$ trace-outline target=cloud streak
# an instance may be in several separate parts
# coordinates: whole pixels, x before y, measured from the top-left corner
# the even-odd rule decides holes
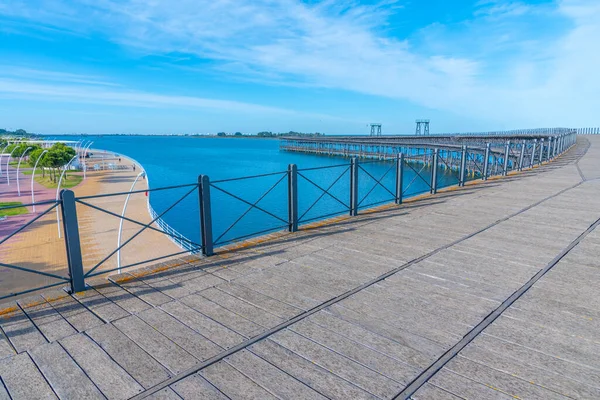
[[[434,30],[424,26],[423,32],[433,32],[428,40],[417,47],[414,38],[421,32],[390,36],[389,32],[395,22],[407,17],[401,3],[390,0],[365,6],[353,1],[308,3],[292,0],[260,0],[249,2],[226,0],[197,1],[85,0],[75,3],[58,0],[43,0],[35,8],[27,1],[11,0],[12,8],[0,0],[0,14],[27,21],[39,20],[61,29],[66,27],[82,34],[100,34],[138,54],[182,54],[197,60],[212,60],[215,70],[264,83],[338,89],[395,99],[408,100],[421,106],[484,119],[494,124],[537,125],[591,123],[591,111],[600,107],[600,80],[592,67],[598,64],[599,25],[600,7],[595,0],[560,0],[550,5],[537,6],[518,1],[490,0],[479,2],[471,17],[453,26],[437,24]],[[166,104],[199,107],[232,107],[239,110],[281,112],[241,103],[183,97],[109,91],[101,91],[98,98],[112,101],[145,104]],[[524,29],[527,19],[559,21],[566,27],[562,33],[541,34],[534,29]],[[60,87],[61,98],[84,95]],[[44,91],[39,85],[29,89]]]

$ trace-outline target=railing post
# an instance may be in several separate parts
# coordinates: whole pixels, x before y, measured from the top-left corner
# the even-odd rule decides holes
[[[460,165],[459,186],[465,186],[466,166],[467,149],[466,145],[463,145],[462,148]]]
[[[199,189],[200,222],[201,234],[202,254],[206,256],[213,256],[212,214],[211,211],[210,188],[210,181],[208,175],[201,175],[198,177]]]
[[[350,168],[350,215],[354,216],[358,215],[358,162],[356,158],[352,158]]]
[[[434,149],[432,164],[431,169],[432,167],[431,176],[431,182],[430,193],[432,194],[436,194],[437,192],[437,177],[438,155],[438,148]]]
[[[487,181],[488,177],[489,162],[490,148],[490,143],[486,143],[486,146],[484,158],[484,164],[483,175],[482,179]]]
[[[296,232],[298,229],[298,198],[297,175],[297,166],[294,164],[290,164],[288,167],[288,210],[289,232]]]
[[[83,269],[83,265],[78,226],[75,197],[73,191],[63,189],[60,193],[62,215],[63,221],[65,244],[67,255],[67,261],[69,269],[70,281],[70,286],[71,293],[81,292],[85,290],[85,282]]]
[[[518,170],[522,172],[524,159],[526,145],[526,141],[524,140],[522,143],[522,145],[519,159]]]
[[[507,141],[505,147],[504,162],[503,166],[503,170],[502,174],[503,176],[507,176],[508,172],[508,168],[510,152],[510,141]]]
[[[397,204],[402,204],[403,184],[403,171],[404,157],[403,153],[399,153],[397,157],[396,164],[396,180],[395,203]]]
[[[533,141],[533,145],[532,150],[530,163],[530,167],[531,169],[534,165],[536,150],[537,143],[537,139],[534,139]]]
[[[543,155],[544,143],[544,139],[540,139],[539,157],[539,163],[537,164],[541,165],[542,163]]]

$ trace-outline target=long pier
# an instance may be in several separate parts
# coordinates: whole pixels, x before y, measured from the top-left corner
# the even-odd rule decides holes
[[[350,216],[346,215],[307,225],[294,232],[253,239],[234,249],[217,249],[212,257],[182,255],[177,259],[87,282],[87,291],[70,294],[60,289],[13,301],[0,312],[0,397],[16,399],[48,398],[171,399],[511,399],[600,399],[599,372],[600,315],[598,247],[600,243],[600,136],[589,136],[570,143],[567,152],[528,170],[510,170],[507,176],[469,182],[465,185]]]

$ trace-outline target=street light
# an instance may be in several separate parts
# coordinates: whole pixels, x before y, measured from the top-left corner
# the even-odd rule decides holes
[[[4,147],[0,153],[0,176],[2,175],[2,171],[1,162],[4,152],[9,145],[7,141],[7,143],[5,147]]]
[[[35,208],[34,189],[34,180],[36,168],[43,155],[48,152],[48,149],[45,149],[40,155],[36,161],[33,171],[31,181],[31,195],[33,207],[33,211],[35,214]]]
[[[62,173],[61,174],[58,184],[56,194],[56,201],[58,202],[61,183],[65,173],[69,167],[71,163],[77,156],[78,155],[74,155],[71,159],[65,166]],[[58,237],[61,238],[60,225],[59,207],[56,207],[57,226],[58,228]]]
[[[84,175],[83,177],[84,181],[86,179],[86,175],[87,165],[85,159],[86,161],[86,156],[88,151],[90,147],[94,142],[92,141],[90,141],[86,146],[84,149],[83,156],[83,161],[82,166]]]
[[[126,198],[124,204],[123,210],[121,216],[118,235],[117,252],[117,259],[118,273],[121,274],[121,263],[120,254],[121,248],[120,250],[121,242],[122,230],[125,212],[132,192],[139,178],[145,175],[145,171],[141,171],[137,176],[134,181]]]
[[[10,182],[9,169],[9,164],[10,160],[12,157],[12,155],[17,148],[19,147],[17,146],[15,146],[15,147],[11,152],[8,157],[6,164],[7,183],[9,186]]]
[[[17,181],[18,197],[20,197],[21,196],[20,191],[20,186],[19,171],[21,162],[23,158],[28,151],[32,149],[32,147],[26,147],[28,148],[24,151],[19,159],[19,160],[17,168],[17,172],[16,177]]]

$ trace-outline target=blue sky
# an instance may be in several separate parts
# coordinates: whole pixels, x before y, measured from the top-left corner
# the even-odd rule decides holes
[[[226,0],[0,0],[0,127],[44,133],[211,133],[219,131],[253,133],[263,130],[338,133],[368,133],[368,122],[382,122],[384,133],[411,133],[416,118],[430,118],[432,132],[469,131],[530,127],[598,125],[600,104],[600,0],[519,1],[497,0],[368,1]]]

